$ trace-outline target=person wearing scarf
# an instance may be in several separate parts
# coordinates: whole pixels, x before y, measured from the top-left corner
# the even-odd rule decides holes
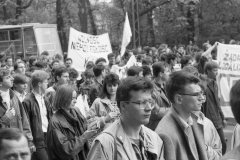
[[[85,160],[87,156],[89,150],[88,139],[94,136],[97,132],[96,128],[91,128],[87,131],[87,123],[85,119],[82,115],[77,107],[75,107],[77,94],[75,90],[69,85],[63,85],[58,88],[54,102],[54,106],[57,110],[51,119],[48,127],[47,138],[47,144],[48,152],[50,160]]]

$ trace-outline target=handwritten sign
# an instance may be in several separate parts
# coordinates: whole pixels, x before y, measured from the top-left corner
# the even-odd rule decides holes
[[[91,35],[84,33],[78,31],[72,28],[70,28],[69,40],[68,49],[68,58],[72,58],[73,62],[72,67],[79,71],[79,72],[83,72],[88,61],[93,61],[94,63],[96,59],[102,57],[106,59],[107,61],[107,55],[112,52],[112,50],[109,38],[108,33],[107,33],[100,35],[94,36],[96,35]]]
[[[231,87],[236,83],[236,81],[240,79],[240,46],[238,45],[233,45],[219,44],[217,48],[217,60],[219,64],[218,78],[217,83],[218,81],[220,100],[220,104],[224,113],[226,117],[233,117],[230,106],[230,95],[229,97]]]

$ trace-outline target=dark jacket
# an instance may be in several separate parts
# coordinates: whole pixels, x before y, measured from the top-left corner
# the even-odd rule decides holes
[[[96,98],[100,96],[103,86],[103,84],[98,82],[95,78],[94,83],[90,89],[89,94],[89,98],[90,104],[89,105],[91,106]]]
[[[42,148],[46,147],[45,141],[44,134],[42,130],[42,122],[40,113],[40,109],[37,101],[34,94],[33,93],[29,93],[31,94],[28,94],[22,103],[25,109],[27,116],[29,120],[32,132],[33,137],[33,141],[37,149],[38,148]],[[48,100],[45,97],[44,99],[47,111],[47,117],[49,121],[53,113],[52,107]]]
[[[159,122],[162,118],[167,112],[171,106],[171,104],[167,97],[163,88],[155,81],[154,82],[154,88],[152,94],[152,96],[156,103],[155,106],[151,112],[151,116],[149,122],[146,126],[154,131],[157,126]]]
[[[72,110],[78,119],[82,129],[78,129],[78,127],[74,126],[73,123],[70,123],[67,117],[59,110],[54,114],[50,122],[48,127],[47,138],[47,146],[50,160],[85,160],[87,156],[89,149],[89,147],[87,141],[84,137],[81,136],[83,133],[87,128],[87,123],[77,108],[73,108]]]
[[[224,116],[220,106],[220,103],[218,95],[218,91],[217,84],[212,80],[208,80],[207,84],[206,93],[206,101],[203,106],[202,108],[202,112],[206,115],[205,116],[211,120],[216,128],[217,129],[222,128],[223,126],[223,124]]]
[[[30,127],[29,121],[28,121],[26,113],[21,103],[15,94],[12,90],[9,91],[10,97],[10,107],[15,109],[15,116],[11,119],[9,119],[6,115],[7,107],[5,103],[3,101],[1,95],[0,98],[0,129],[3,128],[17,128],[25,133],[29,142],[32,142],[33,139],[32,134]]]

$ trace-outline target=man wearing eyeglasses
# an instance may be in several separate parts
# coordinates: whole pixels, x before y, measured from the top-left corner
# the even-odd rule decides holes
[[[164,143],[165,151],[165,158],[168,160],[208,160],[207,156],[206,147],[204,143],[203,129],[202,125],[198,124],[195,118],[192,118],[191,115],[193,111],[200,111],[204,97],[203,93],[200,86],[198,85],[199,79],[192,74],[182,71],[178,71],[171,74],[168,81],[166,85],[166,89],[167,95],[169,99],[172,103],[172,107],[159,123],[155,131],[159,134],[162,139]]]
[[[153,84],[148,80],[142,77],[132,77],[130,76],[122,81],[117,90],[116,98],[118,106],[120,109],[121,115],[120,120],[116,121],[105,130],[104,129],[103,133],[96,138],[93,143],[88,156],[88,160],[151,160],[164,160],[163,154],[164,152],[163,147],[163,143],[159,136],[154,132],[144,126],[149,122],[150,115],[155,103],[152,98],[151,93],[153,89]]]

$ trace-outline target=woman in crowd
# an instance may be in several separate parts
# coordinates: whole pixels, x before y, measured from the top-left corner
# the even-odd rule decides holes
[[[51,160],[85,160],[87,156],[89,149],[88,143],[88,139],[93,137],[97,132],[96,128],[89,128],[87,131],[87,122],[83,117],[80,112],[75,106],[77,94],[75,90],[69,85],[63,85],[58,88],[54,102],[54,106],[57,110],[51,119],[48,126],[47,139],[47,143],[48,153]]]
[[[120,113],[120,112],[117,106],[116,99],[116,93],[118,86],[120,82],[119,77],[118,75],[114,73],[111,73],[107,75],[104,80],[102,92],[99,98],[96,98],[91,107],[87,115],[87,120],[88,118],[89,122],[94,121],[98,121],[99,125],[102,129],[106,128],[110,124],[115,121],[115,119],[119,117]]]

